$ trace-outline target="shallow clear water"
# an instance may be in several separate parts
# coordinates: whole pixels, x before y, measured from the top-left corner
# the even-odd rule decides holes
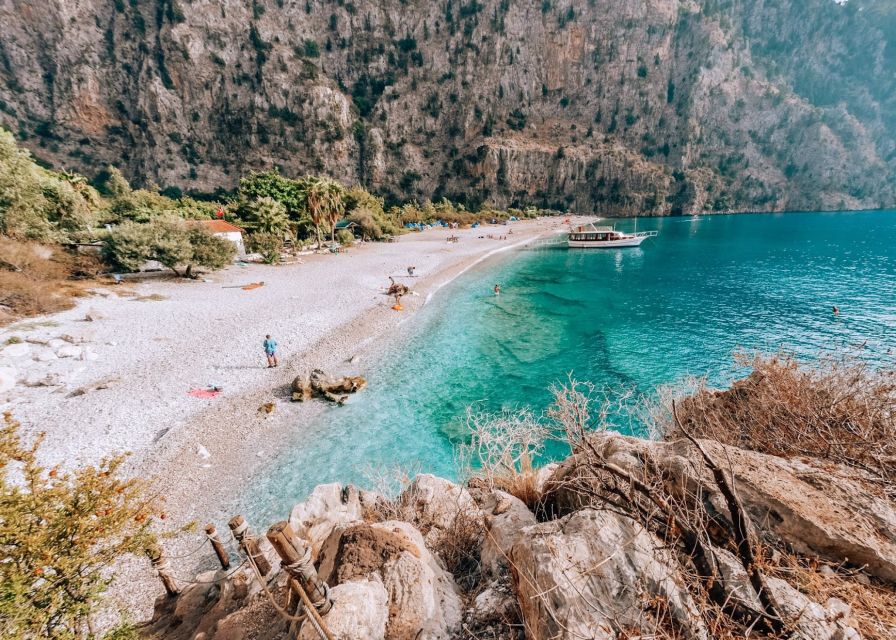
[[[540,411],[550,403],[548,387],[571,373],[600,385],[624,385],[645,393],[688,375],[707,375],[711,384],[727,384],[736,373],[731,354],[736,350],[789,351],[804,359],[840,346],[859,351],[871,360],[893,364],[888,350],[896,351],[896,211],[825,214],[749,215],[627,220],[617,221],[617,229],[659,230],[659,236],[638,248],[611,250],[532,249],[495,259],[452,282],[414,319],[402,326],[407,335],[367,374],[370,386],[344,407],[327,409],[310,429],[297,430],[296,447],[282,452],[257,483],[252,503],[238,506],[260,522],[282,514],[317,484],[336,481],[369,484],[369,469],[399,466],[451,477],[455,474],[453,441],[463,436],[463,418],[469,405],[488,411],[528,406]],[[503,284],[501,296],[491,294],[495,282]]]

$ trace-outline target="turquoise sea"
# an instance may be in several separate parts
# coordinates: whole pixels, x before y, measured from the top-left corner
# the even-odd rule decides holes
[[[368,484],[371,470],[397,466],[451,477],[455,475],[454,443],[463,437],[466,408],[490,411],[528,406],[539,412],[550,404],[549,386],[572,373],[601,387],[630,388],[648,394],[659,385],[673,383],[689,375],[706,376],[711,384],[722,385],[741,374],[732,361],[734,351],[786,351],[808,360],[825,351],[845,349],[882,366],[892,366],[896,345],[896,211],[843,213],[801,213],[616,220],[617,229],[657,230],[660,234],[638,248],[608,250],[527,249],[495,257],[447,285],[416,317],[402,326],[403,338],[366,372],[370,386],[344,407],[328,408],[309,430],[297,431],[295,447],[282,451],[256,484],[252,503],[238,506],[259,522],[281,516],[320,482]],[[494,283],[502,283],[501,296],[491,294]]]

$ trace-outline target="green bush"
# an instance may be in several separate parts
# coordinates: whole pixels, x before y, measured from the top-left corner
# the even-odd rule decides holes
[[[152,260],[156,261],[180,275],[178,267],[186,267],[183,275],[190,277],[194,266],[201,266],[217,270],[229,263],[235,255],[236,247],[228,240],[215,236],[198,226],[176,218],[167,218],[143,224],[129,221],[117,226],[107,234],[103,247],[103,256],[112,267],[125,271],[138,271],[145,262]]]
[[[123,554],[142,554],[157,542],[150,529],[155,516],[163,516],[147,493],[147,484],[139,479],[125,479],[120,471],[126,457],[118,456],[104,461],[97,467],[85,467],[71,473],[41,467],[37,462],[42,435],[31,445],[22,444],[18,425],[8,413],[0,419],[0,558],[0,637],[27,640],[48,639],[66,640],[89,637],[86,631],[92,614],[98,607],[101,596],[111,582],[110,569]]]
[[[248,240],[248,247],[249,251],[260,254],[267,264],[275,264],[279,259],[284,244],[282,236],[273,233],[263,232],[258,232],[251,235]]]
[[[340,229],[336,234],[336,240],[342,245],[349,246],[354,244],[355,239],[354,235],[350,230],[346,229]]]

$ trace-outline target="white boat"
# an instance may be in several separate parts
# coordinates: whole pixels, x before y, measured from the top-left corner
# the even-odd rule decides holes
[[[567,241],[568,248],[606,248],[637,247],[648,238],[657,236],[657,231],[647,231],[627,233],[615,230],[612,226],[597,226],[592,224],[578,226],[570,231]]]

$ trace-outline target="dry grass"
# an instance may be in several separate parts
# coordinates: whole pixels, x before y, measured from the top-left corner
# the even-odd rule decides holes
[[[453,575],[456,582],[464,592],[471,592],[482,580],[482,569],[480,555],[481,548],[485,533],[485,526],[482,520],[463,509],[459,509],[449,528],[441,531],[430,547],[444,562],[447,570]]]
[[[896,590],[873,582],[854,571],[841,567],[834,567],[823,573],[818,570],[822,567],[814,560],[781,553],[781,563],[770,571],[790,583],[815,602],[824,603],[830,598],[838,598],[851,607],[851,622],[860,633],[865,640],[891,640],[896,637]]]
[[[0,316],[0,325],[6,324],[19,318],[50,313],[70,308],[74,305],[74,298],[84,294],[84,287],[72,279],[88,275],[93,270],[91,258],[71,256],[57,247],[52,247],[0,237]]]
[[[515,412],[505,412],[494,414],[468,412],[467,424],[470,437],[469,442],[460,446],[459,453],[461,464],[468,476],[489,489],[504,491],[518,498],[531,509],[535,509],[541,497],[537,484],[537,469],[535,462],[544,450],[545,442],[554,435],[549,424],[535,416],[528,409]]]
[[[702,383],[697,384],[691,394],[678,402],[678,415],[682,426],[698,438],[708,438],[742,448],[782,457],[808,456],[842,464],[868,472],[886,491],[889,496],[896,497],[896,374],[892,371],[874,371],[858,361],[828,358],[811,368],[800,367],[792,358],[784,356],[754,357],[750,375],[723,391],[710,390]],[[662,413],[658,427],[667,439],[679,439],[683,434],[667,411]]]
[[[589,395],[575,382],[555,390],[556,403],[550,414],[565,426],[574,452],[575,473],[565,479],[564,490],[578,493],[584,501],[634,519],[661,539],[664,545],[678,552],[681,574],[713,638],[754,637],[759,630],[767,637],[788,637],[791,620],[781,627],[777,597],[762,588],[768,575],[782,578],[815,602],[823,604],[833,597],[851,606],[850,624],[869,640],[896,638],[896,591],[888,584],[881,584],[856,571],[839,567],[820,569],[817,559],[798,555],[771,540],[749,517],[739,501],[728,473],[703,450],[697,438],[710,439],[772,455],[810,457],[860,470],[893,499],[896,469],[896,380],[892,372],[872,370],[857,361],[828,359],[810,368],[801,367],[789,357],[775,356],[752,359],[752,373],[725,391],[709,390],[702,381],[693,381],[684,394],[681,389],[661,394],[667,404],[647,410],[662,438],[690,440],[694,451],[691,481],[671,477],[666,468],[648,454],[633,468],[622,468],[592,445],[587,435],[603,420],[593,418]],[[725,549],[737,555],[756,593],[768,593],[760,610],[731,599],[731,588],[718,579],[717,549]],[[645,606],[645,619],[657,638],[676,638],[675,628],[660,609]],[[730,485],[726,516],[706,507],[707,490],[725,495],[725,484]]]

